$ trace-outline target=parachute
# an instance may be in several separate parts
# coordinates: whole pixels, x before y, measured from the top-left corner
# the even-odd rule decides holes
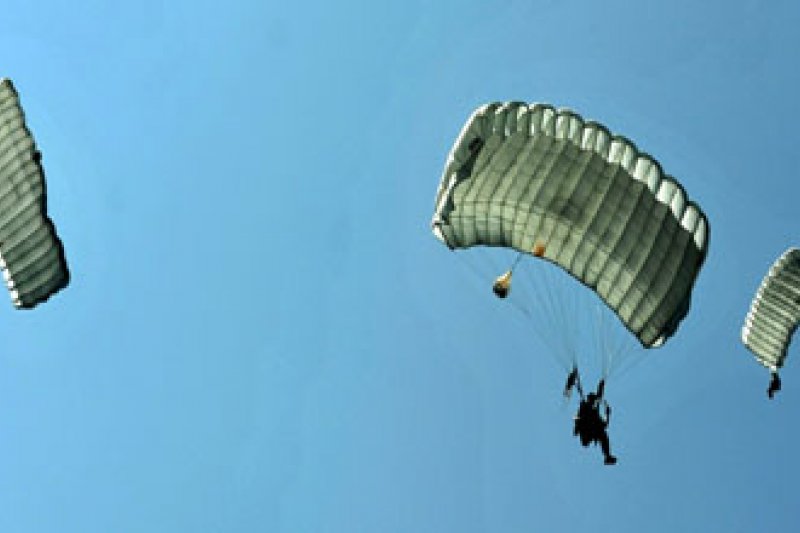
[[[800,322],[800,248],[790,248],[775,261],[764,278],[753,300],[744,322],[741,337],[744,344],[755,356],[758,361],[773,372],[782,367],[792,335]]]
[[[450,152],[437,192],[431,227],[435,236],[451,250],[479,247],[511,248],[527,260],[535,261],[540,258],[556,265],[593,291],[645,348],[659,347],[674,334],[689,310],[692,290],[708,250],[709,223],[698,205],[688,199],[683,187],[650,156],[639,151],[631,140],[614,134],[597,122],[587,121],[573,111],[542,104],[513,102],[485,104],[472,114]]]
[[[18,308],[33,308],[67,285],[70,277],[62,244],[47,213],[47,197],[40,153],[26,125],[18,95],[10,79],[0,79],[0,266],[13,303]]]

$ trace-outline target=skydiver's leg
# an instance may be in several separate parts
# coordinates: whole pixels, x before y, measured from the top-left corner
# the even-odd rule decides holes
[[[598,435],[597,439],[600,443],[602,451],[604,455],[605,460],[605,464],[616,464],[616,457],[612,456],[610,450],[610,443],[609,438],[606,431],[604,430]]]
[[[598,435],[597,439],[600,443],[603,454],[607,457],[610,455],[610,441],[608,437],[607,432],[603,431]]]

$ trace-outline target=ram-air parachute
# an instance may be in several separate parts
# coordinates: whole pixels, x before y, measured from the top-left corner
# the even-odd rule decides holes
[[[705,215],[674,178],[664,173],[656,160],[638,150],[632,141],[614,134],[597,122],[586,121],[574,112],[543,104],[491,103],[476,110],[465,125],[449,155],[437,193],[432,224],[433,234],[452,250],[479,246],[509,248],[521,254],[514,263],[541,258],[557,265],[598,295],[644,348],[658,347],[674,334],[689,309],[692,289],[707,253],[709,228]]]
[[[792,336],[800,321],[800,248],[790,248],[781,255],[770,268],[759,287],[746,316],[742,330],[742,342],[754,354],[757,361],[774,373],[783,366]]]
[[[0,266],[13,303],[18,308],[32,308],[68,284],[69,274],[62,244],[47,213],[47,201],[45,183],[40,154],[26,125],[18,95],[11,81],[7,79],[0,79]]]

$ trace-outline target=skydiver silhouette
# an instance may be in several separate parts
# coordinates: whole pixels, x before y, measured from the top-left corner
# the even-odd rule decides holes
[[[781,390],[781,381],[777,371],[771,371],[771,380],[767,392],[769,398],[772,399],[777,391]]]
[[[582,445],[586,448],[590,444],[599,442],[604,456],[604,463],[611,466],[617,462],[616,456],[611,455],[609,438],[606,429],[610,422],[611,408],[603,398],[605,381],[601,378],[596,392],[590,393],[584,399],[581,393],[581,401],[574,422],[574,435],[579,437]],[[600,413],[601,403],[605,406],[605,418]]]

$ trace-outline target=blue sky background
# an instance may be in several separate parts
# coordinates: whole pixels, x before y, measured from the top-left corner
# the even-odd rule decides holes
[[[798,240],[797,144],[800,10],[790,2],[627,2],[619,1],[373,2],[141,1],[127,2],[5,1],[0,22],[0,75],[13,78],[44,158],[51,208],[74,276],[70,288],[33,312],[0,311],[0,530],[7,532],[304,532],[761,531],[797,528],[797,500],[800,375],[792,350],[783,373],[784,389],[772,403],[765,396],[768,376],[738,341],[741,323],[755,289],[774,258]],[[606,390],[615,411],[610,433],[620,464],[605,468],[598,449],[584,450],[571,435],[572,410],[559,394],[565,377],[541,343],[484,292],[429,231],[433,199],[447,153],[472,109],[493,100],[541,101],[572,108],[630,137],[681,181],[708,215],[711,226],[710,254],[696,286],[692,311],[675,337]]]

